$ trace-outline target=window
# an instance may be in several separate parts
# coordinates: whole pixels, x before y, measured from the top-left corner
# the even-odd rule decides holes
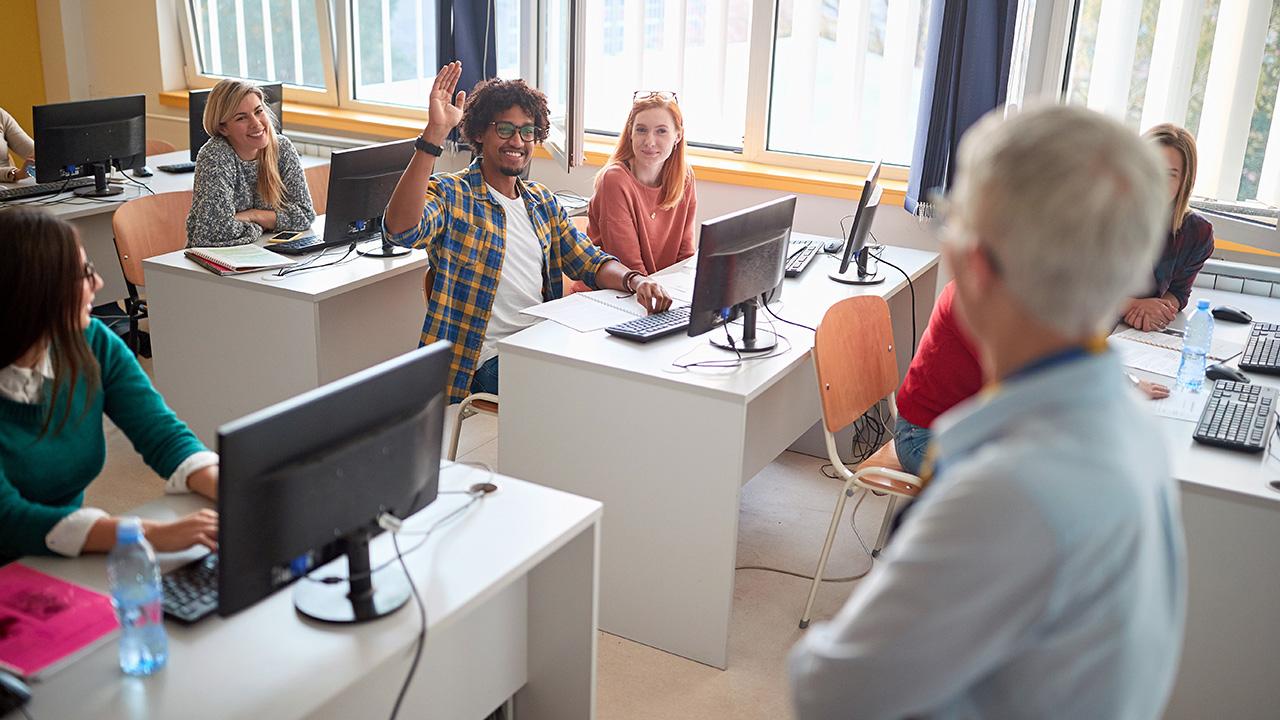
[[[316,2],[312,0],[192,0],[189,12],[194,30],[199,65],[206,74],[221,77],[240,77],[267,82],[277,82],[322,89],[326,87],[324,63],[320,44],[314,41],[320,34]]]
[[[779,21],[774,40],[767,150],[866,161],[881,159],[890,164],[908,165],[912,156],[923,69],[923,54],[930,0],[823,0],[819,1],[782,0],[790,8],[788,28]]]
[[[354,0],[351,31],[354,65],[354,95],[356,100],[407,106],[424,107],[437,71],[436,42],[436,8],[433,0]]]
[[[751,6],[749,0],[588,0],[586,7],[585,94],[591,101],[584,109],[585,126],[589,132],[617,134],[629,113],[633,95],[638,89],[678,92],[689,142],[736,148],[742,148],[746,113],[748,40]],[[684,38],[665,31],[669,28],[685,30]],[[631,12],[635,22],[624,22]]]
[[[1194,193],[1200,206],[1230,213],[1249,222],[1274,228],[1280,199],[1280,116],[1277,111],[1277,90],[1280,85],[1280,0],[1203,0],[1194,3],[1171,0],[1081,0],[1067,81],[1067,100],[1109,113],[1139,132],[1164,121],[1181,125],[1197,136],[1199,165]],[[1116,72],[1115,68],[1132,68],[1132,72]]]

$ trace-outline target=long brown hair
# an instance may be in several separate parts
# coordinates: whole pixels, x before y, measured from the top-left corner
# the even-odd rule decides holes
[[[1184,128],[1170,123],[1163,123],[1150,128],[1143,136],[1162,146],[1174,149],[1181,155],[1183,162],[1183,171],[1181,185],[1172,205],[1171,228],[1176,233],[1181,227],[1191,209],[1189,203],[1197,172],[1197,150],[1194,136]]]
[[[53,369],[53,389],[48,401],[48,412],[40,434],[47,432],[58,402],[63,404],[64,414],[54,433],[59,432],[70,416],[74,388],[82,376],[93,390],[99,380],[99,366],[85,339],[82,318],[84,298],[83,291],[85,267],[79,243],[71,225],[43,210],[19,207],[0,211],[0,304],[5,310],[0,319],[0,367],[8,367],[37,345],[47,342]],[[91,392],[86,395],[86,410]]]
[[[280,203],[284,191],[278,165],[279,146],[274,127],[274,116],[262,90],[257,85],[237,79],[223,79],[217,83],[210,93],[203,117],[203,125],[206,133],[212,137],[226,137],[221,127],[235,116],[243,99],[250,94],[256,95],[264,110],[268,145],[258,152],[258,166],[257,193],[267,205],[275,207]]]
[[[632,141],[632,132],[636,115],[646,110],[660,108],[670,113],[675,123],[675,130],[680,134],[680,138],[673,148],[671,154],[665,161],[659,176],[659,186],[662,191],[659,204],[660,209],[668,210],[676,206],[683,198],[690,173],[686,160],[686,141],[682,114],[677,103],[673,100],[664,100],[656,94],[634,102],[613,154],[596,178],[597,184],[609,166],[616,164],[627,165],[635,156]]]

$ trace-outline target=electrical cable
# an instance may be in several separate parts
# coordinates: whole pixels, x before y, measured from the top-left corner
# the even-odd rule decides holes
[[[812,332],[816,332],[815,328],[809,326],[784,319],[779,316],[769,307],[767,298],[763,300],[763,305],[767,313],[779,321],[783,323],[811,331]],[[762,295],[762,299],[768,297]]]
[[[854,575],[836,578],[823,578],[822,582],[837,583],[843,583],[852,582],[864,578],[874,566],[875,561],[857,529],[856,524],[856,515],[859,507],[866,496],[866,491],[864,488],[855,502],[850,514],[850,526],[863,550],[871,561],[867,569]],[[761,565],[746,565],[735,567],[735,570],[754,570],[772,572],[812,581],[814,576],[789,570]]]
[[[911,358],[913,361],[917,346],[916,311],[916,297],[912,280],[909,275],[903,269],[892,263],[883,259],[883,249],[879,255],[873,255],[877,261],[889,266],[902,274],[906,280],[909,287],[911,301],[912,345]],[[878,244],[880,243],[872,231],[868,231],[873,241]]]
[[[407,675],[398,695],[390,716],[394,720],[397,716],[402,703],[416,671],[427,639],[428,627],[426,609],[406,564],[398,543],[397,533],[392,532],[391,536],[397,559],[402,567],[411,590],[420,615],[420,626],[413,658]]]

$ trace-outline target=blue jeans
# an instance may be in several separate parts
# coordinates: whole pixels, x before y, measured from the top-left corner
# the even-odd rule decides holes
[[[484,363],[475,371],[470,387],[470,393],[482,392],[498,395],[499,376],[498,357],[493,357]]]
[[[906,420],[899,415],[896,422],[895,433],[895,449],[899,461],[905,471],[915,475],[919,474],[921,465],[932,434],[930,430],[914,424]]]

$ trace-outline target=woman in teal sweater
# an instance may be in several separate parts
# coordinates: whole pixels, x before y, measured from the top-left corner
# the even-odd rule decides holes
[[[25,207],[0,211],[0,407],[0,565],[25,555],[106,552],[115,544],[117,519],[98,509],[83,508],[84,490],[102,470],[106,454],[103,420],[104,413],[126,434],[148,465],[167,481],[167,492],[193,491],[215,499],[218,479],[217,456],[207,450],[165,404],[122,340],[89,313],[102,280],[87,260],[71,226],[45,212]],[[213,510],[203,510],[171,522],[143,521],[145,536],[158,551],[178,551],[197,544],[216,547],[217,517]]]

